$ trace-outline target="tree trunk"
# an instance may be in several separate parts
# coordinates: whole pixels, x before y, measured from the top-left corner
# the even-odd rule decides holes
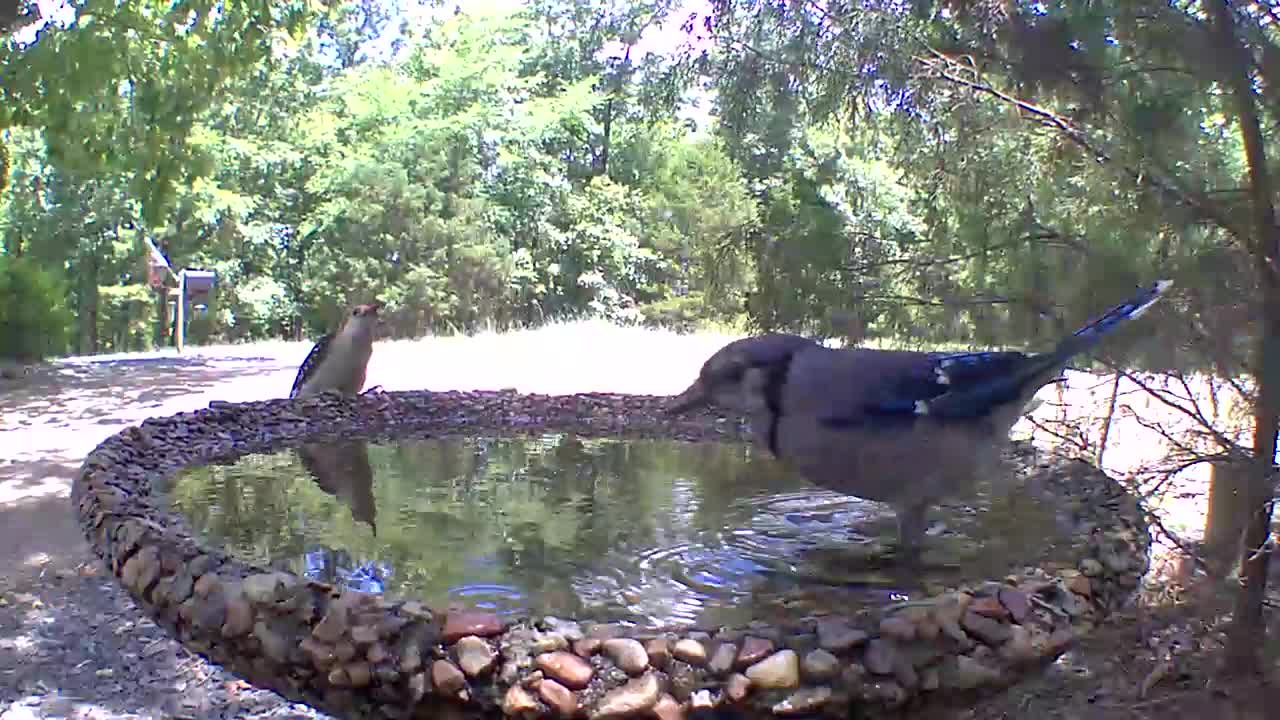
[[[77,264],[79,286],[77,316],[79,329],[77,347],[81,355],[97,354],[99,348],[98,337],[98,317],[99,293],[98,280],[100,260],[95,248],[82,246]]]
[[[1205,520],[1202,553],[1213,576],[1223,578],[1230,572],[1232,563],[1237,559],[1248,515],[1244,494],[1252,468],[1248,464],[1230,460],[1212,462]]]
[[[1241,587],[1235,601],[1231,627],[1228,631],[1226,670],[1232,674],[1260,672],[1259,650],[1265,639],[1263,608],[1270,557],[1269,543],[1274,492],[1272,484],[1280,394],[1280,280],[1273,265],[1280,256],[1280,228],[1277,229],[1265,148],[1249,73],[1250,59],[1246,49],[1236,40],[1233,15],[1230,0],[1216,0],[1203,4],[1209,13],[1226,84],[1231,89],[1246,156],[1250,205],[1251,249],[1261,291],[1261,302],[1256,329],[1257,341],[1252,365],[1256,370],[1256,394],[1254,410],[1253,470],[1244,489],[1248,515],[1241,564]]]
[[[159,347],[165,347],[169,344],[170,326],[168,294],[167,286],[155,290],[156,321],[153,333],[154,346]]]

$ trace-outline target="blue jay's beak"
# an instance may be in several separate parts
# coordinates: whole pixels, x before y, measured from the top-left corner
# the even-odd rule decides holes
[[[707,389],[702,379],[698,378],[684,391],[669,401],[667,408],[667,414],[678,414],[695,407],[706,404],[708,397]]]

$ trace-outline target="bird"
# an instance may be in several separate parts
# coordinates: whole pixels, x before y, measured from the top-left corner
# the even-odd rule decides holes
[[[348,506],[354,521],[367,523],[376,537],[376,501],[372,492],[374,475],[370,460],[367,441],[358,439],[316,441],[302,444],[295,449],[303,467],[319,488]]]
[[[918,551],[930,503],[998,472],[1004,441],[1039,389],[1058,380],[1071,358],[1094,348],[1111,332],[1144,314],[1173,284],[1161,279],[1092,320],[1045,352],[996,351],[936,352],[827,347],[803,336],[775,332],[731,341],[706,360],[693,384],[666,403],[671,415],[710,405],[741,412],[749,420],[751,441],[816,485],[844,494],[890,504],[896,511],[900,547],[910,556]]]
[[[382,303],[376,302],[354,306],[339,330],[325,334],[317,340],[298,370],[290,392],[290,398],[302,398],[326,392],[335,392],[343,396],[352,397],[361,392],[364,385]],[[372,392],[380,388],[375,387],[365,392]]]

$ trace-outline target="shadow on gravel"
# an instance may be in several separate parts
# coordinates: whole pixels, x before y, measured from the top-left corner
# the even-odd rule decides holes
[[[0,578],[33,572],[40,566],[65,567],[82,561],[87,552],[68,500],[71,480],[87,452],[115,432],[150,417],[205,407],[211,399],[246,400],[287,396],[296,362],[290,356],[264,356],[262,352],[247,351],[223,356],[170,355],[65,359],[33,368],[27,376],[16,380],[0,380]]]
[[[153,358],[63,361],[37,367],[25,378],[0,386],[0,417],[5,431],[40,423],[65,428],[74,422],[99,419],[118,415],[123,406],[160,407],[169,399],[202,391],[216,385],[238,379],[277,373],[297,365],[277,358],[248,356],[212,357],[189,356],[164,356]],[[267,397],[287,395],[289,388],[285,386]]]
[[[190,718],[194,720],[244,718],[307,719],[328,717],[291,703],[271,692],[254,689],[182,648],[163,631],[140,613],[129,598],[96,562],[77,571],[48,572],[13,588],[0,581],[0,718],[93,718],[97,720],[132,718]]]

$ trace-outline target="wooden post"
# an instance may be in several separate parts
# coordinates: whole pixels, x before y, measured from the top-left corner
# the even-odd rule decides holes
[[[185,312],[186,290],[186,270],[184,269],[179,274],[179,281],[178,294],[176,302],[176,310],[175,345],[177,353],[182,354],[185,342]]]

